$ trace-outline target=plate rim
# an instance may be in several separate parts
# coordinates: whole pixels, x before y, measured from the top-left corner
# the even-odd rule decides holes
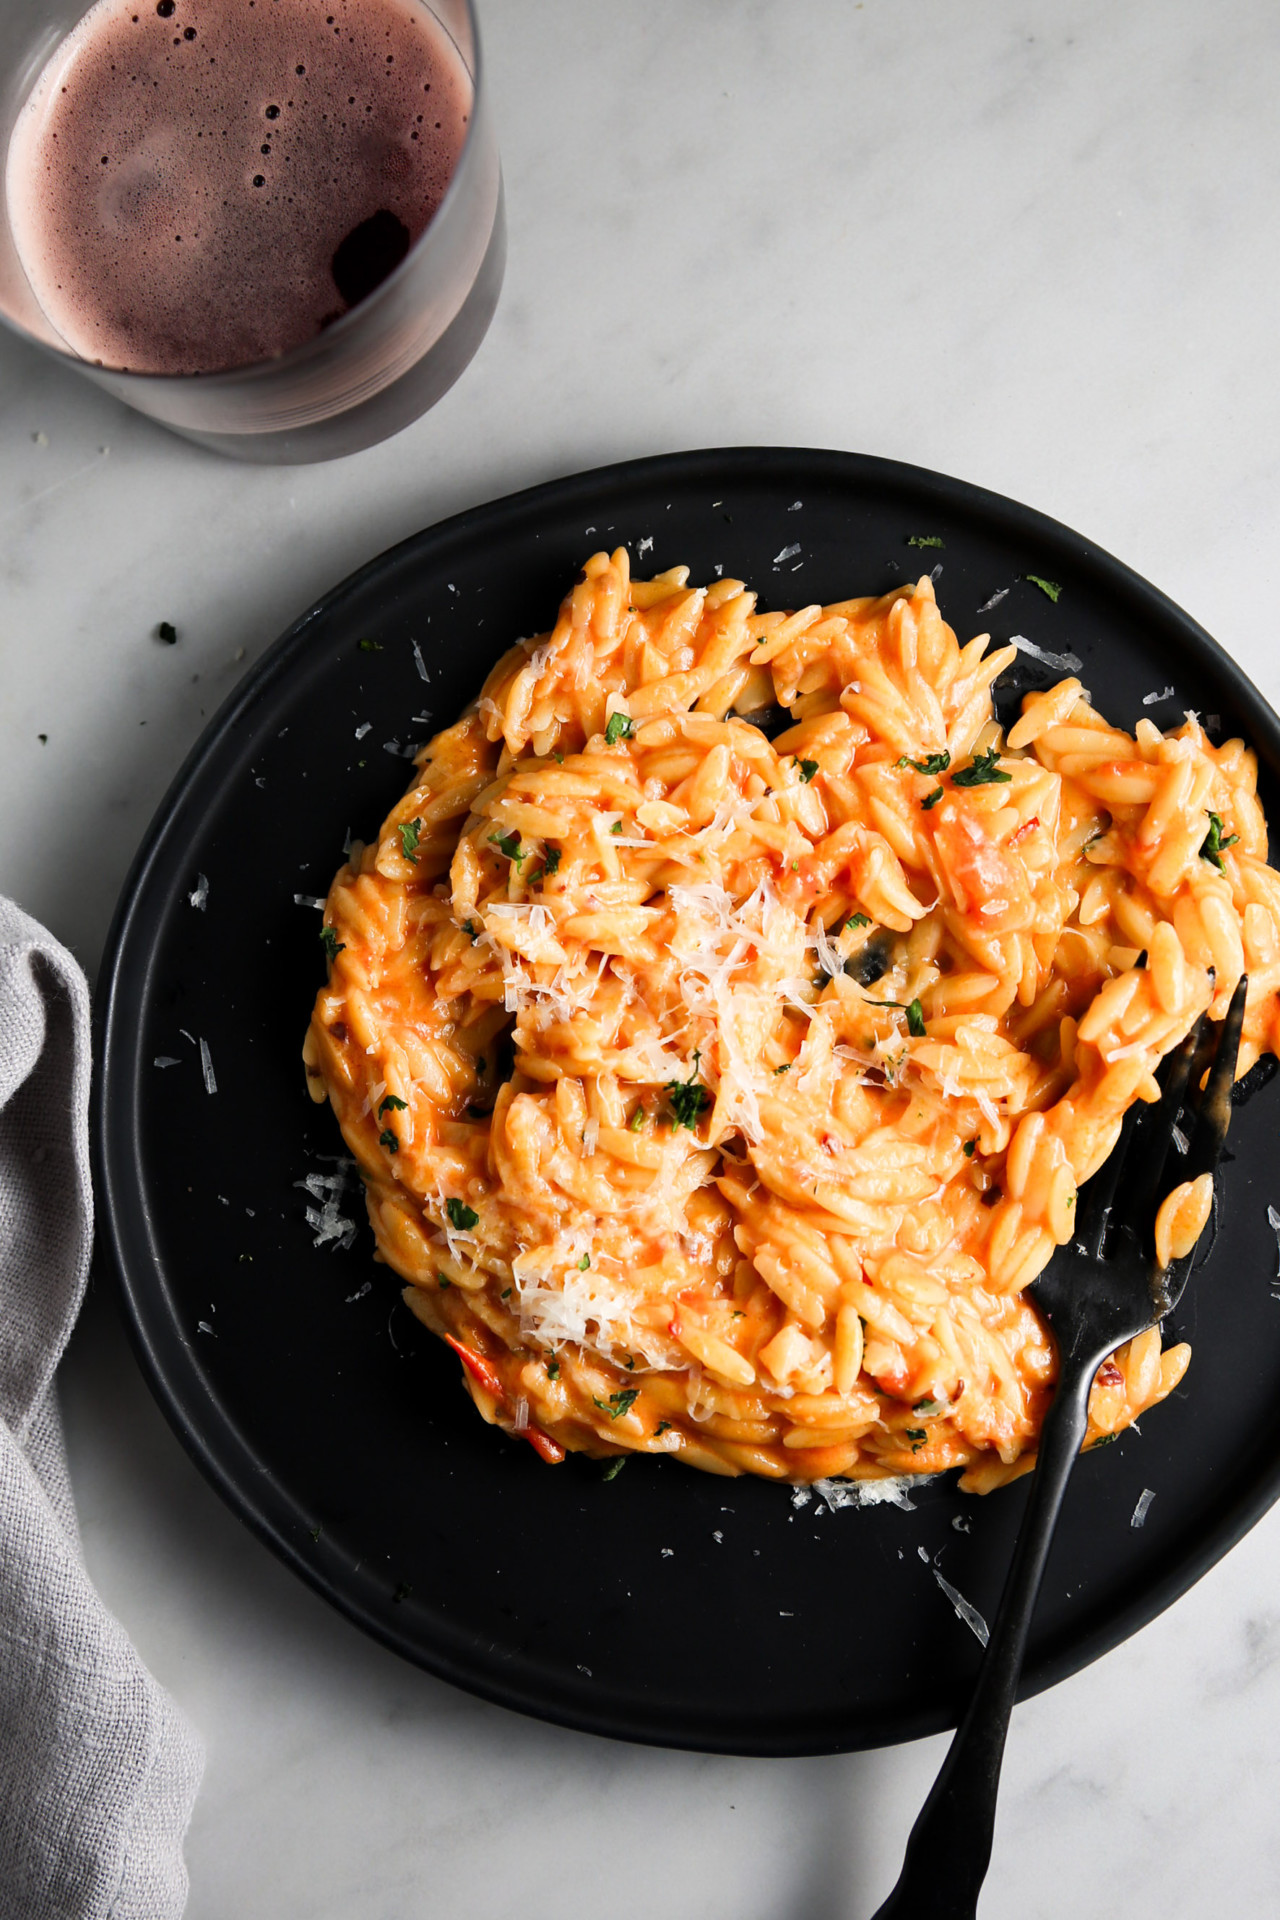
[[[971,482],[886,457],[834,449],[746,445],[698,448],[625,460],[566,474],[468,507],[416,531],[374,556],[327,591],[272,642],[221,704],[185,756],[155,809],[127,871],[110,923],[94,998],[90,1142],[98,1234],[133,1352],[149,1390],[190,1458],[235,1515],[294,1572],[357,1627],[413,1664],[480,1698],[573,1730],[645,1745],[712,1753],[778,1758],[867,1750],[940,1732],[954,1726],[969,1685],[932,1709],[863,1716],[857,1730],[822,1734],[756,1724],[740,1732],[673,1726],[658,1708],[661,1727],[612,1706],[596,1711],[582,1700],[558,1701],[507,1676],[492,1678],[438,1649],[429,1649],[345,1591],[305,1555],[252,1494],[257,1474],[237,1478],[225,1454],[253,1456],[229,1413],[219,1405],[220,1446],[206,1436],[169,1371],[130,1268],[130,1254],[150,1238],[150,1219],[139,1181],[139,1082],[127,1045],[130,1024],[147,1001],[156,941],[139,924],[139,913],[177,812],[216,755],[301,658],[312,628],[385,573],[482,532],[487,521],[504,523],[581,502],[590,512],[603,491],[665,479],[685,493],[704,475],[710,485],[784,478],[802,463],[807,478],[914,491],[1024,542],[1086,564],[1093,579],[1138,612],[1177,630],[1190,651],[1207,659],[1224,687],[1269,739],[1270,759],[1280,769],[1280,717],[1230,654],[1178,604],[1105,549],[1039,510]],[[1163,1573],[1148,1578],[1135,1597],[1024,1672],[1017,1698],[1027,1699],[1080,1671],[1147,1625],[1197,1583],[1280,1500],[1280,1443],[1245,1475],[1191,1552],[1176,1552]]]

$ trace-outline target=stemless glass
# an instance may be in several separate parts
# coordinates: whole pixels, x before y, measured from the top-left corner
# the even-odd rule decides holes
[[[236,369],[175,377],[117,371],[91,363],[70,351],[41,309],[19,259],[10,225],[7,196],[0,192],[0,319],[131,406],[183,436],[231,456],[259,463],[300,463],[327,459],[365,448],[399,430],[434,404],[463,371],[484,336],[496,306],[505,264],[506,236],[501,173],[472,0],[431,0],[428,9],[453,41],[473,83],[473,102],[463,147],[441,205],[399,266],[374,291],[313,339],[272,359]],[[0,0],[0,155],[7,159],[14,123],[54,49],[90,10],[82,0]]]

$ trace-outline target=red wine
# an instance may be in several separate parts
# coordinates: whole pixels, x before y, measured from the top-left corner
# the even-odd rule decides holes
[[[272,358],[308,340],[366,296],[397,266],[437,210],[461,151],[472,103],[471,79],[442,27],[418,0],[99,0],[47,65],[20,116],[11,142],[6,183],[11,225],[24,269],[49,320],[73,351],[98,365],[169,375],[223,370]]]

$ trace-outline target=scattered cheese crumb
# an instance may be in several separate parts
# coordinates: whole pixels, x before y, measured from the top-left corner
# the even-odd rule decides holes
[[[1151,1503],[1155,1496],[1155,1490],[1148,1488],[1144,1488],[1135,1506],[1130,1522],[1131,1528],[1138,1529],[1144,1525]]]

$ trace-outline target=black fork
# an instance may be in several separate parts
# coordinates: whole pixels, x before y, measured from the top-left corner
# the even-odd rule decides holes
[[[1149,1329],[1177,1304],[1190,1272],[1195,1252],[1161,1270],[1154,1256],[1152,1228],[1159,1199],[1172,1185],[1215,1171],[1226,1138],[1248,979],[1241,977],[1215,1042],[1204,1018],[1167,1061],[1161,1103],[1131,1111],[1115,1152],[1081,1191],[1075,1240],[1062,1250],[1030,1289],[1059,1344],[1059,1380],[1043,1429],[1029,1501],[971,1702],[908,1841],[902,1874],[873,1919],[973,1920],[990,1857],[1001,1763],[1034,1606],[1069,1477],[1085,1436],[1089,1390],[1097,1367],[1122,1343]],[[1173,1136],[1188,1090],[1209,1071],[1189,1149],[1166,1172]]]

